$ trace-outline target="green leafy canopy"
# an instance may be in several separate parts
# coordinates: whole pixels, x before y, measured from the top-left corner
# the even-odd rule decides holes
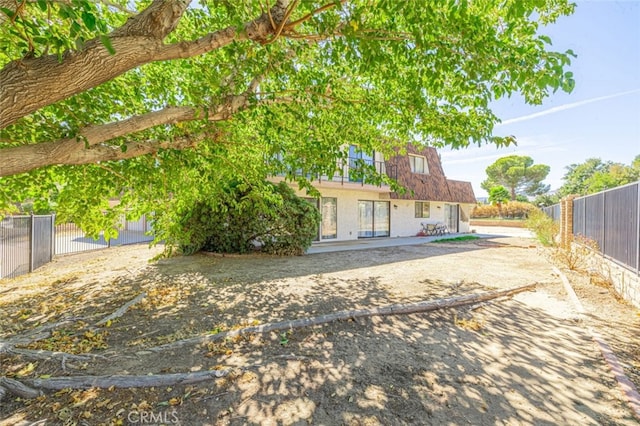
[[[317,176],[335,174],[349,144],[388,154],[408,142],[463,148],[471,144],[508,145],[514,139],[493,136],[493,127],[499,120],[490,109],[491,101],[518,93],[529,103],[538,104],[554,90],[572,91],[574,80],[566,69],[574,52],[553,52],[550,39],[542,34],[543,26],[573,12],[574,6],[565,0],[390,1],[384,0],[225,1],[207,0],[188,2],[180,0],[40,1],[0,0],[0,103],[0,157],[0,211],[30,199],[39,211],[56,210],[62,219],[77,221],[92,232],[108,227],[122,210],[132,217],[154,211],[157,226],[170,227],[171,219],[186,207],[217,194],[224,181],[262,182],[266,176],[281,172],[307,188]]]
[[[549,191],[549,186],[542,183],[550,171],[550,167],[542,164],[534,164],[533,158],[526,156],[522,156],[512,155],[504,157],[498,159],[486,169],[487,179],[481,183],[481,187],[490,193],[493,191],[497,193],[495,187],[503,187],[510,196],[511,201],[515,201],[518,195],[524,195],[533,196],[542,194]]]

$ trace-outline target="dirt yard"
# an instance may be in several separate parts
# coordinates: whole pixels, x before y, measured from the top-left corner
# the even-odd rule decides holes
[[[0,375],[22,381],[82,376],[139,375],[152,378],[175,373],[219,372],[225,376],[191,384],[175,384],[136,389],[102,388],[49,390],[37,398],[20,398],[7,393],[0,404],[0,424],[92,425],[153,424],[209,425],[271,424],[382,425],[420,424],[433,425],[635,425],[639,423],[588,330],[597,330],[613,348],[630,379],[640,386],[639,311],[617,300],[609,288],[591,283],[588,276],[565,271],[588,313],[579,316],[541,248],[528,238],[491,238],[467,242],[426,244],[289,257],[196,255],[149,262],[162,249],[132,246],[63,257],[27,276],[0,282],[0,341],[15,342],[18,335],[42,337],[0,354]],[[190,337],[209,335],[252,325],[317,316],[338,311],[421,301],[509,288],[537,282],[535,290],[481,304],[417,314],[354,319],[263,334],[246,334],[216,342],[190,343],[173,349],[157,350],[159,346]],[[143,297],[118,318],[94,325],[144,292]],[[37,350],[96,355],[82,358]]]

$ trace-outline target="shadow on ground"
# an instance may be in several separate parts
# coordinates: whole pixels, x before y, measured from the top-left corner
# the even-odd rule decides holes
[[[549,272],[549,266],[530,246],[497,241],[478,244],[428,245],[321,254],[292,258],[254,256],[224,257],[201,255],[195,257],[168,259],[138,270],[122,265],[122,271],[101,282],[100,275],[47,277],[35,291],[16,300],[6,312],[16,330],[27,325],[14,319],[19,307],[31,304],[38,315],[53,322],[68,314],[99,319],[143,291],[148,296],[109,327],[107,338],[108,348],[99,352],[105,359],[63,369],[58,360],[39,362],[31,375],[59,375],[158,374],[223,369],[234,371],[228,378],[197,384],[133,390],[95,390],[50,394],[42,401],[27,404],[13,398],[0,407],[0,425],[47,420],[47,424],[140,422],[140,415],[162,415],[165,423],[192,425],[237,424],[345,424],[610,425],[637,425],[600,355],[562,295],[561,285]],[[216,344],[190,345],[157,354],[147,349],[179,339],[248,324],[316,316],[331,312],[444,297],[532,283],[543,283],[536,292],[469,308],[393,317],[375,317],[227,340]],[[43,317],[41,303],[66,297],[75,300],[66,311],[51,307],[53,314]],[[28,360],[5,356],[0,362],[5,369]]]

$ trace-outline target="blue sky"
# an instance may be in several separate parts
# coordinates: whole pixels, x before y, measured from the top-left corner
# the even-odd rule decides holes
[[[502,100],[493,105],[494,112],[504,121],[493,132],[498,135],[516,135],[518,146],[498,149],[494,146],[473,147],[456,151],[441,149],[442,162],[447,178],[471,181],[477,198],[487,196],[480,184],[486,177],[486,168],[500,157],[511,155],[526,155],[532,157],[535,164],[547,164],[552,168],[545,182],[555,189],[560,186],[568,165],[582,162],[591,157],[628,164],[640,153],[640,0],[612,1],[578,1],[575,13],[539,31],[552,37],[554,51],[572,49],[577,55],[569,69],[574,75],[577,85],[571,94],[558,92],[545,100],[541,106],[526,105],[519,97]]]

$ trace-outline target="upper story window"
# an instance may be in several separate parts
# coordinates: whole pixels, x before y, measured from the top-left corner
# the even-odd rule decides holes
[[[375,157],[375,153],[370,154],[363,151],[356,145],[350,145],[349,150],[349,158],[352,160],[363,160],[367,164],[371,164]]]
[[[425,157],[421,156],[413,155],[409,155],[410,164],[411,172],[421,174],[427,174],[429,173],[428,169],[428,165]]]
[[[357,145],[350,145],[349,150],[349,182],[364,182],[363,168],[374,165],[375,152],[370,154],[361,150]]]

